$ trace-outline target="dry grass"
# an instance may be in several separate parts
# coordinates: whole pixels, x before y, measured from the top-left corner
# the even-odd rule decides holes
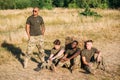
[[[52,10],[42,10],[39,12],[40,14],[44,19],[46,26],[46,32],[45,37],[47,42],[49,42],[53,41],[54,38],[60,38],[64,40],[65,37],[68,36],[74,36],[78,37],[78,36],[83,38],[84,37],[90,38],[94,40],[98,40],[100,38],[108,40],[109,39],[115,39],[114,37],[119,34],[120,19],[120,15],[118,10],[107,10],[95,9],[95,11],[100,13],[103,17],[101,18],[91,17],[87,17],[81,16],[80,17],[79,12],[84,10],[74,9],[54,9]],[[0,11],[1,15],[0,13],[1,18],[0,23],[0,36],[2,40],[0,41],[7,40],[11,40],[14,42],[18,42],[18,43],[22,41],[24,42],[26,38],[26,34],[24,28],[26,20],[27,17],[32,14],[32,11],[31,7],[30,9],[20,10],[7,10],[7,12],[5,11]],[[49,37],[51,41],[48,41],[47,38]],[[119,40],[119,35],[118,38]],[[5,35],[7,36],[4,36]]]
[[[93,39],[91,40],[95,41],[95,46],[97,46],[102,51],[104,56],[107,57],[107,62],[111,71],[115,71],[118,69],[119,71],[119,67],[117,63],[120,63],[118,53],[119,53],[120,45],[119,47],[120,39],[120,11],[118,10],[113,10],[107,9],[109,10],[95,9],[91,9],[102,15],[104,17],[99,18],[95,17],[86,17],[79,15],[79,12],[83,11],[83,9],[67,9],[55,8],[57,9],[49,10],[40,10],[39,14],[44,18],[45,23],[46,27],[45,40],[45,49],[51,49],[53,45],[52,42],[57,38],[61,40],[62,41],[62,45],[64,45],[65,39],[65,37],[70,36],[72,36],[80,42],[80,47],[84,46],[83,45],[83,42],[88,39]],[[1,73],[4,77],[4,74],[9,76],[4,78],[0,75],[0,79],[6,80],[19,79],[16,77],[24,76],[21,74],[24,74],[21,65],[17,65],[19,60],[20,59],[16,57],[20,57],[23,55],[20,55],[20,50],[24,53],[26,49],[27,43],[27,38],[26,33],[24,28],[25,26],[26,18],[30,15],[32,14],[32,9],[30,8],[27,9],[21,10],[1,10],[0,13],[0,45],[1,43],[0,52],[0,62],[1,68],[0,70],[3,71],[3,74]],[[109,73],[111,74],[103,73],[105,74],[99,73],[98,74],[100,75],[94,76],[76,73],[75,72],[76,76],[72,77],[69,77],[73,80],[79,80],[77,79],[86,80],[97,80],[99,77],[99,80],[112,80],[114,75],[115,73],[117,77],[114,77],[115,80],[119,80],[119,72],[114,72],[114,74]],[[47,74],[43,74],[45,75],[41,78],[38,76],[34,79],[38,80],[36,79],[40,78],[41,80],[45,78],[43,77],[45,76],[49,76],[48,77],[44,79],[47,80],[54,80],[52,79],[54,78],[47,75],[49,75],[53,76],[54,75],[60,80],[67,80],[67,78],[63,77],[63,73],[61,71],[60,75],[62,76],[57,76],[55,73],[51,74],[51,73],[47,71]],[[10,64],[8,63],[14,64],[14,67],[18,67],[15,69],[11,68],[7,70],[12,72],[12,70],[16,71],[20,70],[20,72],[18,75],[14,76],[15,74],[16,73],[10,75],[13,76],[15,77],[11,78],[9,73],[5,73],[8,71],[3,70],[7,68],[8,67],[3,67]],[[42,71],[41,73],[36,73],[30,70],[34,67],[32,66],[25,72],[27,73],[27,71],[31,73],[24,75],[26,77],[25,80],[33,80],[34,76],[33,78],[28,78],[28,76],[32,76],[32,73],[38,75],[41,75]],[[7,42],[7,46],[2,46],[2,43],[3,45],[5,40]],[[69,73],[69,72],[68,70],[66,76],[73,76]],[[20,78],[20,80],[24,80],[24,78]],[[83,76],[83,79],[80,77],[77,76]],[[111,54],[115,53],[114,54],[114,55]],[[112,64],[111,62],[112,59]],[[31,63],[34,64],[36,63]]]

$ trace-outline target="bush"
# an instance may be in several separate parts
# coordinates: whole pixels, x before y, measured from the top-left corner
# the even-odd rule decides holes
[[[76,0],[77,3],[76,3],[78,7],[83,8],[85,7],[87,2],[89,1],[87,0]]]
[[[105,2],[103,5],[102,3],[99,7],[103,9],[105,9],[109,7]]]
[[[31,7],[39,7],[39,0],[30,0],[31,2]]]
[[[17,9],[21,9],[26,8],[31,6],[31,1],[29,0],[15,0],[16,6]]]
[[[101,17],[103,17],[96,12],[92,11],[91,11],[89,6],[87,5],[85,9],[86,10],[82,12],[79,14],[86,16],[92,16]]]
[[[52,4],[56,7],[63,7],[64,5],[64,0],[53,0],[53,3]]]
[[[44,0],[43,8],[50,9],[52,9],[52,0]]]
[[[113,8],[120,8],[120,1],[118,0],[0,0],[0,9],[21,9],[29,7],[37,7],[41,8],[52,9],[53,5],[55,7],[60,7],[75,8],[79,8],[77,7],[81,8],[85,8],[86,6],[86,4],[88,4],[90,8],[100,8],[104,9],[105,8],[110,8],[108,7]]]
[[[14,9],[15,7],[15,1],[13,0],[0,0],[0,9]]]
[[[69,3],[68,7],[71,8],[78,8],[77,3],[76,5],[76,0],[74,0],[70,3]]]

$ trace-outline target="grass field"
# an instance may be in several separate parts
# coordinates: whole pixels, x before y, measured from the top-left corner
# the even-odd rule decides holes
[[[79,42],[79,46],[82,48],[84,40],[91,39],[94,41],[94,46],[101,50],[102,53],[105,58],[107,66],[107,70],[106,72],[100,71],[95,75],[88,75],[80,72],[82,71],[80,68],[80,71],[75,71],[73,75],[67,70],[62,69],[58,70],[58,73],[54,73],[46,70],[44,70],[38,73],[33,70],[37,65],[38,64],[34,62],[34,60],[30,61],[30,63],[29,68],[25,70],[20,63],[24,57],[24,56],[21,55],[24,54],[26,50],[27,44],[27,36],[25,30],[25,25],[27,17],[31,15],[32,13],[32,8],[27,8],[29,9],[17,10],[0,10],[0,46],[1,44],[0,51],[0,80],[120,80],[120,57],[119,53],[120,49],[120,10],[106,9],[107,10],[97,9],[91,9],[94,11],[98,12],[98,13],[103,16],[101,18],[97,17],[86,17],[79,14],[79,13],[83,11],[83,9],[70,9],[56,8],[52,10],[40,10],[39,13],[43,18],[45,23],[46,29],[45,36],[45,48],[46,50],[50,50],[53,46],[52,42],[56,39],[61,39],[62,43],[63,46],[65,42],[65,38],[68,36],[72,37],[78,40]],[[54,75],[56,78],[54,79]]]

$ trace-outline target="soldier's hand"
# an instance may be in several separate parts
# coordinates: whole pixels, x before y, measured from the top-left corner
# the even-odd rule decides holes
[[[50,59],[49,57],[49,61],[52,61],[51,57]]]
[[[65,60],[63,59],[59,60],[62,62],[65,62]]]
[[[64,61],[68,61],[69,59],[68,58],[64,58]]]
[[[92,63],[88,63],[88,66],[91,67],[92,67]]]
[[[42,32],[43,37],[44,36],[44,32]]]
[[[30,40],[30,36],[28,34],[28,42]]]

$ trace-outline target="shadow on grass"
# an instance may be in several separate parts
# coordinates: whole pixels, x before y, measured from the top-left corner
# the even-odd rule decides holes
[[[13,44],[9,43],[5,41],[1,44],[1,47],[5,48],[6,50],[10,52],[14,57],[15,55],[15,57],[22,65],[23,67],[23,61],[24,61],[21,57],[21,55],[24,56],[26,55],[22,52],[21,48],[17,47]],[[50,54],[50,50],[46,49],[45,52],[47,56],[45,56],[45,60],[47,60],[48,59]],[[38,60],[33,57],[31,57],[31,59],[33,62],[40,63],[39,61],[36,61]],[[37,55],[39,53],[33,52],[34,55]]]
[[[1,47],[5,48],[7,51],[11,52],[12,55],[15,56],[16,60],[17,58],[18,60],[22,65],[23,67],[23,59],[20,58],[21,55],[25,55],[24,54],[20,48],[15,46],[16,45],[10,44],[12,43],[7,43],[5,40],[1,45]]]

